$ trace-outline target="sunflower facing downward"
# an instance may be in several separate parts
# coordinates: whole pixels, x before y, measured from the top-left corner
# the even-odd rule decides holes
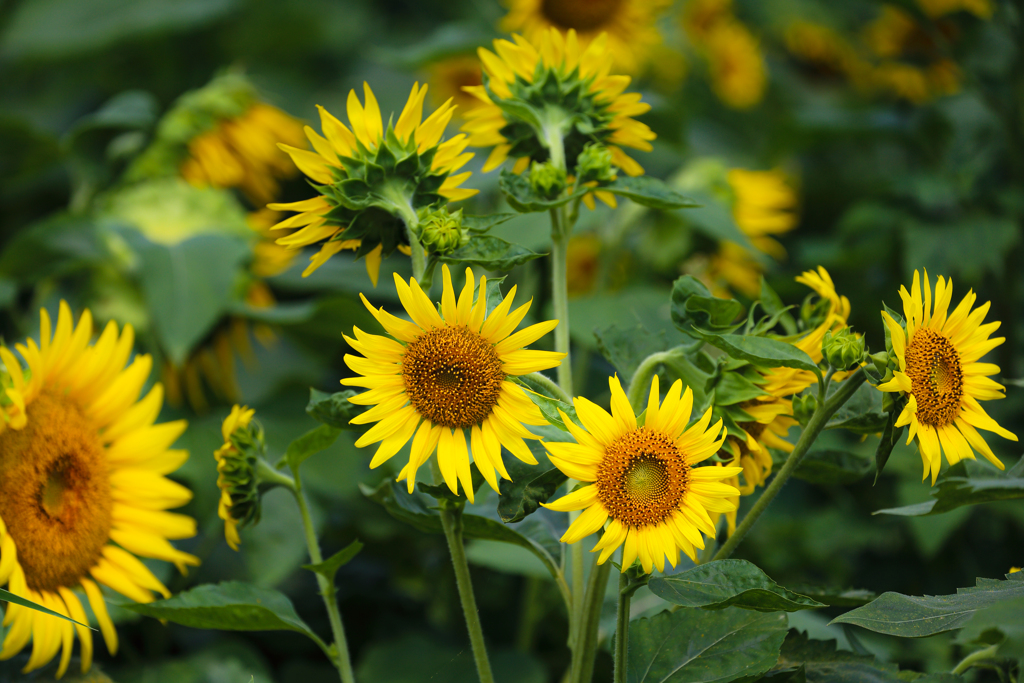
[[[271,210],[299,212],[275,225],[274,229],[297,229],[276,242],[293,249],[324,242],[303,275],[307,277],[341,249],[356,249],[358,256],[365,256],[369,275],[376,286],[381,258],[398,249],[408,250],[405,223],[418,208],[472,197],[477,191],[459,187],[472,173],[452,174],[473,158],[473,153],[463,153],[469,142],[464,134],[443,142],[441,138],[455,110],[451,99],[424,120],[422,114],[427,85],[414,84],[407,102],[396,123],[384,127],[378,103],[368,84],[363,83],[365,104],[361,104],[354,90],[348,94],[347,109],[351,130],[324,108],[319,107],[323,137],[308,126],[304,130],[316,152],[281,144],[299,169],[312,180],[320,195],[300,202],[269,204]]]
[[[350,421],[356,424],[378,422],[355,443],[359,447],[382,442],[369,465],[373,469],[392,457],[412,438],[410,462],[401,470],[397,480],[407,479],[410,494],[415,486],[416,472],[436,449],[440,470],[449,489],[458,496],[459,481],[470,503],[474,500],[470,463],[470,455],[492,488],[499,490],[494,469],[509,480],[501,455],[502,445],[523,462],[538,464],[523,439],[537,439],[522,424],[547,424],[537,407],[510,378],[558,366],[565,354],[523,348],[555,328],[559,321],[545,321],[512,333],[530,309],[531,301],[510,312],[516,286],[488,316],[486,312],[486,277],[480,277],[477,301],[474,301],[474,273],[467,267],[465,285],[457,300],[447,266],[442,266],[443,288],[440,313],[413,278],[407,283],[395,274],[397,292],[412,321],[403,320],[373,306],[362,296],[365,305],[392,338],[368,334],[354,327],[355,340],[346,336],[345,340],[365,357],[345,355],[347,365],[361,376],[341,380],[342,384],[370,389],[349,399],[355,404],[375,406]]]
[[[638,557],[645,572],[664,571],[666,557],[674,568],[680,549],[696,562],[694,547],[705,548],[701,532],[713,537],[716,532],[708,513],[732,512],[736,506],[727,500],[738,495],[737,489],[720,481],[739,474],[741,467],[694,467],[720,450],[725,438],[722,420],[709,428],[713,411],[709,410],[687,430],[693,403],[692,392],[677,379],[661,403],[657,375],[653,378],[644,424],[640,426],[617,377],[610,378],[611,415],[582,396],[573,401],[584,431],[563,414],[563,419],[578,443],[544,443],[553,464],[568,476],[588,484],[545,507],[558,511],[585,510],[562,536],[562,542],[574,543],[608,525],[593,551],[601,551],[597,563],[604,563],[623,543],[622,571],[626,571]]]
[[[136,556],[171,561],[182,571],[199,560],[174,548],[167,540],[189,538],[197,533],[194,519],[165,511],[186,504],[192,497],[190,490],[165,478],[187,460],[188,452],[169,448],[185,429],[184,420],[154,425],[162,404],[163,390],[159,382],[140,400],[136,400],[151,371],[151,356],[138,355],[127,365],[133,349],[134,333],[129,325],[120,333],[111,321],[92,346],[92,316],[87,309],[75,327],[67,304],[61,302],[57,324],[51,336],[51,321],[45,309],[41,313],[40,345],[31,339],[15,347],[29,365],[24,370],[9,349],[0,346],[0,354],[6,370],[0,427],[0,587],[84,623],[88,621],[77,591],[84,592],[111,654],[117,651],[118,639],[99,587],[104,585],[137,602],[152,602],[154,592],[169,597],[167,589]],[[33,649],[24,672],[44,666],[62,650],[57,676],[67,671],[76,631],[81,643],[82,671],[89,670],[94,649],[90,630],[11,603],[4,618],[5,634],[0,659],[12,658],[32,640]]]
[[[1004,398],[1004,387],[988,377],[1001,371],[997,365],[977,362],[987,353],[1004,342],[1004,337],[988,338],[1001,324],[997,322],[981,324],[991,304],[987,303],[971,311],[977,296],[970,290],[953,312],[949,311],[952,294],[952,282],[939,276],[933,293],[926,270],[923,279],[923,291],[919,273],[915,271],[911,291],[901,286],[900,293],[904,306],[905,328],[884,310],[882,316],[890,334],[892,350],[900,364],[892,380],[877,386],[881,391],[902,393],[909,398],[896,423],[897,427],[909,425],[908,444],[916,437],[924,466],[923,480],[931,473],[933,486],[940,471],[942,451],[951,465],[966,459],[975,459],[975,449],[1002,471],[1004,467],[977,430],[985,429],[1015,442],[1016,436],[996,423],[980,406],[979,401]]]

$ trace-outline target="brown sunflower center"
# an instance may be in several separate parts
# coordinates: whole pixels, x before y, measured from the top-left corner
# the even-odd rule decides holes
[[[402,362],[402,373],[407,395],[417,412],[435,424],[453,428],[467,428],[479,424],[490,415],[498,400],[502,382],[506,376],[502,369],[502,363],[493,346],[477,333],[463,326],[436,328],[426,332],[407,346]]]
[[[624,0],[542,0],[541,13],[553,24],[563,29],[574,29],[582,32],[595,31],[607,26],[622,6]]]
[[[964,391],[964,381],[960,358],[956,349],[946,336],[929,329],[918,329],[906,349],[906,374],[912,382],[912,391],[917,403],[917,419],[928,426],[939,427],[952,423],[959,412]]]
[[[57,393],[43,393],[27,407],[27,426],[21,430],[7,429],[0,435],[0,515],[16,545],[18,560],[24,572],[28,587],[38,591],[53,591],[62,586],[73,586],[81,580],[97,562],[108,539],[112,523],[112,494],[103,446],[95,430],[74,405]]]
[[[606,448],[605,456],[598,468],[597,482],[599,499],[613,518],[630,527],[641,527],[658,524],[677,508],[687,488],[690,468],[673,442],[661,432],[641,427],[622,436]]]

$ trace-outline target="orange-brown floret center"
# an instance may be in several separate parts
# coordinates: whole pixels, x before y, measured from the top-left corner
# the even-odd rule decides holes
[[[112,524],[113,495],[103,446],[96,430],[78,408],[61,394],[46,392],[37,397],[27,408],[27,426],[20,430],[8,428],[0,436],[0,515],[16,545],[18,562],[24,570],[27,586],[36,591],[53,591],[62,586],[73,586],[86,576],[99,559],[108,540]]]
[[[599,465],[597,476],[598,498],[612,518],[630,527],[642,527],[658,524],[678,508],[687,489],[690,469],[677,447],[665,434],[645,427],[641,427],[622,436],[606,448],[605,456]]]
[[[407,345],[402,362],[402,373],[407,395],[417,412],[435,424],[451,428],[468,428],[482,423],[491,413],[498,400],[505,375],[502,362],[495,350],[494,346],[464,325],[431,329]]]
[[[624,0],[542,0],[541,13],[553,24],[564,30],[573,29],[583,32],[595,31],[608,26],[623,4]]]
[[[939,427],[951,424],[959,413],[964,390],[964,379],[960,357],[955,347],[944,335],[929,329],[918,329],[906,349],[906,365],[905,372],[912,382],[912,392],[917,402],[917,419],[925,425]]]

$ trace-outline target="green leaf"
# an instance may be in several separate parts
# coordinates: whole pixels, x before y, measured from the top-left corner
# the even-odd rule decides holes
[[[736,223],[731,206],[707,192],[695,188],[686,190],[694,200],[700,204],[700,210],[686,212],[684,216],[686,221],[699,231],[717,242],[728,241],[733,242],[745,248],[752,257],[763,264],[767,264],[767,258],[752,243],[747,235]]]
[[[341,430],[329,424],[323,424],[318,427],[297,438],[289,444],[285,454],[277,464],[277,468],[285,464],[293,471],[297,473],[302,463],[310,457],[330,447],[336,440]]]
[[[1010,574],[1007,580],[978,579],[976,587],[959,589],[955,595],[937,596],[907,596],[893,592],[887,592],[869,604],[846,613],[830,622],[856,625],[880,633],[903,637],[923,637],[963,627],[978,610],[1024,596],[1024,573]]]
[[[547,211],[564,205],[587,194],[592,189],[587,187],[578,188],[573,194],[566,194],[554,199],[547,199],[536,192],[532,187],[526,174],[514,174],[507,170],[502,170],[499,181],[499,186],[511,206],[516,210],[522,213]]]
[[[435,485],[424,482],[417,482],[417,489],[421,492],[426,494],[439,501],[447,501],[453,503],[464,503],[467,499],[464,492],[457,495],[453,493],[447,484],[443,483]],[[470,463],[472,485],[474,494],[477,492],[486,481],[475,462]]]
[[[536,253],[497,237],[486,235],[472,236],[466,245],[449,254],[439,256],[438,260],[444,263],[459,265],[477,266],[491,271],[507,271],[519,265],[541,257],[546,254]]]
[[[1024,458],[1021,459],[1001,477],[985,478],[975,478],[956,476],[947,476],[930,490],[934,500],[908,506],[878,510],[874,514],[885,514],[903,516],[919,516],[939,514],[964,506],[1024,498]]]
[[[316,306],[313,302],[291,303],[278,303],[270,307],[259,307],[243,302],[232,302],[229,306],[229,314],[236,316],[243,317],[251,321],[273,325],[297,325],[307,321],[316,313]]]
[[[897,665],[877,662],[874,656],[836,649],[836,640],[809,640],[806,634],[792,630],[783,644],[777,666],[781,668],[792,667],[799,667],[804,670],[805,678],[808,683],[895,683],[899,682]]]
[[[217,584],[205,584],[167,599],[146,604],[124,603],[119,606],[136,613],[193,628],[232,631],[262,631],[287,630],[303,634],[318,642],[318,638],[296,613],[290,600],[278,591],[241,582],[231,581]]]
[[[621,329],[614,324],[605,328],[593,330],[598,349],[620,374],[621,382],[628,384],[639,365],[651,354],[664,351],[671,347],[665,330],[661,330],[658,334],[650,334],[643,325],[637,325],[631,328]]]
[[[986,607],[975,612],[958,635],[957,640],[962,643],[983,642],[991,642],[993,632],[998,632],[999,656],[1013,658],[1024,671],[1024,597],[1019,597]]]
[[[320,563],[303,565],[303,568],[314,572],[324,577],[329,581],[333,583],[336,574],[339,569],[357,556],[364,546],[359,540],[355,540],[350,544],[327,559]]]
[[[683,608],[630,622],[628,670],[628,683],[726,683],[743,677],[763,674],[774,666],[786,635],[787,619],[784,613],[762,613],[734,608],[713,612],[695,608]]]
[[[463,227],[475,233],[483,233],[488,231],[492,228],[519,216],[515,213],[496,213],[498,214],[478,215],[463,215],[462,222]]]
[[[844,607],[848,608],[857,607],[867,604],[879,596],[875,593],[864,589],[835,589],[808,585],[798,584],[793,587],[798,593],[831,607]]]
[[[0,276],[25,284],[31,285],[46,277],[65,275],[77,270],[110,261],[110,254],[95,223],[80,216],[58,214],[20,229],[13,234],[0,253]]]
[[[545,419],[552,425],[564,432],[568,431],[559,412],[563,413],[577,424],[581,425],[574,406],[563,401],[552,394],[544,384],[527,375],[513,376],[509,378],[512,382],[521,386],[527,390],[526,395],[537,405]]]
[[[665,210],[672,209],[695,208],[702,205],[678,192],[661,180],[650,176],[631,177],[620,174],[615,181],[607,185],[603,185],[596,189],[628,198],[638,204],[652,208]]]
[[[839,408],[826,425],[825,429],[845,429],[860,434],[876,434],[883,431],[889,415],[882,410],[882,393],[868,383],[863,383],[854,393],[846,403]],[[830,395],[840,388],[841,382],[832,381],[829,387]]]
[[[735,607],[763,612],[785,611],[789,612],[824,607],[822,603],[790,591],[778,585],[753,564],[745,560],[726,559],[707,563],[670,576],[653,578],[647,585],[653,593],[670,603],[687,607],[697,607],[713,610]]]
[[[350,424],[350,420],[363,411],[362,407],[350,402],[349,398],[358,394],[353,390],[345,390],[331,394],[310,388],[310,398],[306,408],[306,413],[316,421],[336,429],[347,430],[360,428],[359,426]]]
[[[722,299],[713,297],[705,285],[692,276],[686,275],[674,281],[671,297],[671,313],[672,321],[679,330],[692,337],[697,336],[693,328],[697,327],[718,332],[726,332],[734,330],[742,324],[742,320],[736,321],[743,315],[744,306],[734,299]]]
[[[97,630],[87,624],[83,624],[34,602],[14,594],[4,589],[0,588],[0,601],[4,601],[16,605],[44,613],[85,627],[95,631]]]
[[[772,317],[777,317],[787,334],[792,335],[797,333],[797,329],[795,321],[782,300],[779,296],[768,284],[766,280],[762,276],[760,291],[760,302],[765,311]]]
[[[846,451],[828,449],[809,452],[799,463],[792,475],[798,478],[811,483],[821,485],[831,485],[835,484],[844,485],[852,484],[864,478],[873,468],[873,463],[867,459]]]
[[[763,368],[786,367],[820,373],[819,368],[805,352],[789,343],[769,338],[728,334],[710,334],[698,330],[697,334],[708,343],[726,352],[733,358],[746,361]]]
[[[497,507],[498,516],[506,523],[518,522],[539,509],[541,503],[547,503],[559,488],[567,479],[566,475],[550,464],[545,450],[542,444],[530,439],[528,446],[538,461],[539,465],[530,465],[521,461],[517,458],[510,458],[505,464],[511,480],[501,479],[499,486],[501,495]]]

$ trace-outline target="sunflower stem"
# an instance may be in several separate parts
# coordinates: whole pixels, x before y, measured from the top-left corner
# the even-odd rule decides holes
[[[631,592],[626,590],[629,583],[628,575],[624,571],[619,577],[619,591],[617,603],[617,617],[614,654],[614,668],[613,683],[626,683],[627,677],[628,643],[628,633],[630,617],[630,606]]]
[[[587,584],[580,634],[580,640],[573,657],[574,665],[572,670],[576,677],[569,679],[574,683],[588,683],[592,681],[598,645],[600,620],[609,576],[613,564],[607,561],[603,564],[597,565],[592,568]]]
[[[343,683],[355,683],[355,679],[343,624],[337,602],[336,590],[333,580],[329,580],[318,572],[316,576],[322,597],[327,610],[334,640],[335,664]],[[292,489],[302,517],[306,542],[311,562],[315,565],[324,562],[309,510],[308,503],[302,487],[301,479],[296,471]]]
[[[541,372],[532,372],[528,376],[549,391],[565,403],[572,404],[571,396],[565,393],[560,386]]]
[[[815,441],[833,414],[849,400],[866,378],[865,369],[861,368],[845,380],[831,397],[817,406],[802,433],[797,443],[779,472],[767,487],[735,530],[712,559],[719,560],[728,558],[780,491]]]
[[[461,507],[453,509],[442,507],[439,511],[442,526],[449,548],[455,574],[456,582],[480,683],[495,683],[487,652],[477,606],[475,600],[468,563],[463,541],[463,520]],[[444,482],[436,456],[430,460],[435,484],[439,485]]]
[[[992,659],[996,656],[999,644],[994,644],[989,647],[976,651],[968,655],[958,663],[951,673],[954,675],[961,675],[969,669],[980,662]]]
[[[563,223],[564,214],[561,209],[551,209],[552,231],[551,271],[552,275],[552,301],[555,319],[560,322],[554,331],[555,351],[567,354],[558,367],[558,383],[566,395],[572,397],[573,391],[570,350],[570,331],[567,284],[567,258],[569,235],[571,231],[571,225],[567,230]]]
[[[642,361],[635,371],[628,387],[627,396],[630,404],[637,413],[641,412],[644,394],[650,390],[650,383],[658,365],[670,359],[674,355],[672,351],[653,353]]]

